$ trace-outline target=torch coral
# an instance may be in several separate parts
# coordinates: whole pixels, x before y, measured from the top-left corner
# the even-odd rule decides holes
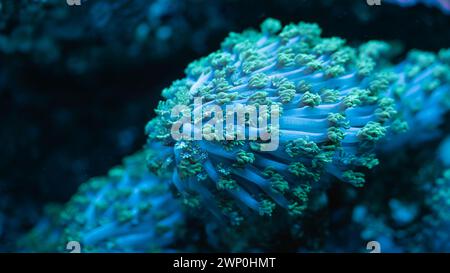
[[[388,91],[403,82],[404,78],[398,76],[389,64],[389,57],[393,51],[389,44],[378,41],[372,41],[355,48],[346,45],[344,40],[336,37],[322,38],[320,28],[315,24],[306,23],[292,24],[282,27],[279,21],[268,18],[261,26],[261,32],[249,30],[240,34],[232,33],[225,39],[220,50],[190,64],[186,70],[187,78],[175,82],[162,92],[165,99],[156,109],[157,117],[150,121],[146,129],[149,135],[149,142],[162,142],[176,165],[172,180],[184,199],[206,201],[210,210],[217,215],[228,215],[232,221],[240,221],[248,211],[255,211],[261,215],[271,215],[276,208],[281,207],[293,215],[301,215],[306,206],[308,194],[318,183],[331,175],[359,187],[365,183],[364,174],[361,169],[374,167],[378,162],[374,153],[375,145],[390,131],[401,132],[405,127],[405,121],[398,120],[395,99]],[[245,110],[240,119],[227,111],[225,119],[221,110],[243,106]],[[253,110],[261,106],[267,106],[262,110]],[[440,86],[442,82],[437,82],[435,88]],[[224,118],[228,123],[223,125]]]

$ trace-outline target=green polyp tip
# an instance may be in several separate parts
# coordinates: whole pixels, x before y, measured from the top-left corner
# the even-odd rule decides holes
[[[170,137],[170,130],[168,127],[169,123],[164,121],[161,117],[155,117],[146,124],[145,131],[149,138],[149,139],[154,140],[160,140],[165,141],[169,139]]]
[[[398,84],[396,85],[395,85],[392,91],[394,95],[395,95],[397,99],[400,99],[405,92],[406,90],[406,85],[404,84]]]
[[[278,89],[286,80],[287,82],[287,79],[285,77],[275,76],[271,78],[271,86]]]
[[[302,80],[298,82],[297,86],[297,90],[299,93],[303,93],[312,91],[312,87],[311,84],[304,80]]]
[[[212,83],[216,90],[220,95],[220,93],[224,93],[228,91],[232,87],[228,81],[224,78],[222,77],[218,77],[214,79],[213,79],[211,83]]]
[[[339,128],[334,126],[327,129],[327,136],[330,141],[335,144],[337,144],[341,142],[344,137],[344,132]]]
[[[357,157],[357,162],[355,162],[355,165],[363,166],[369,169],[371,169],[379,164],[379,160],[376,158],[375,154],[369,153],[370,154],[365,154],[361,156]]]
[[[254,162],[255,158],[254,154],[251,152],[247,152],[243,150],[240,150],[237,154],[236,158],[238,165],[243,166],[247,164],[251,164]]]
[[[282,82],[278,88],[278,93],[280,97],[281,102],[285,104],[285,103],[289,103],[294,98],[296,91],[295,85],[293,82],[285,80],[285,81]]]
[[[302,40],[309,42],[312,42],[316,40],[316,39],[320,37],[321,31],[320,27],[316,24],[312,23],[306,23],[302,22],[297,25],[292,23],[284,27],[279,35],[283,42],[286,42],[293,38],[300,36]]]
[[[339,91],[338,91],[334,89],[324,89],[320,91],[320,94],[323,102],[326,103],[334,103],[338,101],[339,97]]]
[[[325,72],[326,76],[331,78],[336,77],[338,77],[344,74],[345,73],[345,69],[344,66],[340,65],[331,65],[333,66],[328,66],[325,68]]]
[[[132,194],[133,190],[130,188],[120,188],[122,189],[118,189],[118,196],[120,197],[127,198]]]
[[[332,162],[332,158],[334,153],[333,151],[329,151],[325,152],[322,152],[318,154],[313,158],[312,163],[312,167],[315,168],[322,168],[327,164],[331,162]]]
[[[284,193],[288,191],[289,189],[289,185],[287,181],[279,174],[274,172],[270,178],[272,188],[277,191],[281,193]]]
[[[383,123],[390,119],[395,115],[397,114],[394,103],[394,100],[390,98],[382,98],[379,103],[379,108],[376,109],[375,114],[380,122]]]
[[[148,212],[153,207],[151,203],[145,203],[143,202],[139,204],[138,207],[139,212],[144,213]]]
[[[289,39],[293,38],[299,35],[298,27],[295,24],[291,23],[292,24],[285,25],[281,31],[281,32],[279,35],[282,40],[282,41],[286,42],[290,40]]]
[[[122,178],[124,174],[124,171],[122,167],[114,167],[108,171],[108,176],[114,179],[116,179],[118,180]],[[101,183],[101,179],[95,181],[97,182],[92,184]]]
[[[117,210],[117,220],[122,223],[128,222],[132,219],[134,215],[131,209],[124,208],[118,207]]]
[[[162,92],[162,94],[165,98],[170,99],[174,99],[176,103],[180,103],[183,101],[187,102],[189,94],[189,87],[190,87],[185,79],[180,79],[182,80],[177,80],[173,82],[169,88],[165,88]]]
[[[391,130],[395,133],[403,133],[407,131],[408,131],[409,127],[408,123],[406,121],[398,119],[396,119],[392,122],[391,126]]]
[[[220,142],[223,148],[227,151],[231,151],[235,149],[237,147],[241,147],[246,143],[242,140],[224,140]]]
[[[304,203],[308,201],[309,197],[308,197],[311,190],[311,186],[307,184],[303,184],[303,185],[298,186],[293,190],[293,194],[300,202]]]
[[[450,65],[450,48],[446,49],[441,49],[438,54],[440,60],[445,63],[449,65]]]
[[[252,60],[247,60],[243,61],[242,66],[242,70],[243,74],[249,74],[267,65],[266,60],[261,57],[256,57]]]
[[[353,88],[355,89],[351,90],[349,94],[343,99],[343,103],[346,108],[350,108],[358,106],[362,104],[361,93],[359,88]]]
[[[301,99],[301,102],[305,105],[312,107],[320,105],[321,101],[321,99],[320,95],[313,93],[307,91],[307,92],[304,93]]]
[[[369,83],[369,89],[372,94],[376,95],[383,91],[385,91],[396,78],[396,77],[393,73],[387,72],[385,73],[377,73],[373,80]]]
[[[186,206],[190,208],[199,208],[200,206],[200,198],[198,196],[190,195],[184,195],[182,199],[182,203]]]
[[[422,87],[425,92],[430,93],[437,89],[437,88],[441,86],[441,81],[437,79],[432,79],[424,83],[423,87]]]
[[[386,97],[380,99],[378,104],[382,109],[391,107],[395,105],[395,103],[394,99]]]
[[[176,94],[175,92],[175,97],[173,102],[176,104],[188,105],[190,103],[191,99],[191,94],[189,93],[189,89],[187,86],[183,86],[178,88]]]
[[[96,209],[102,211],[106,210],[109,206],[108,202],[107,202],[104,200],[96,200],[94,204]]]
[[[450,67],[447,65],[441,64],[439,64],[435,66],[433,70],[433,76],[438,79],[444,82],[450,82]],[[449,63],[450,65],[450,62]]]
[[[219,104],[221,105],[230,103],[238,97],[238,93],[235,92],[231,93],[221,92],[217,94],[215,101]]]
[[[308,54],[300,53],[295,56],[294,61],[297,65],[305,65],[310,62],[311,62],[317,58],[313,55],[312,54]]]
[[[314,72],[322,70],[324,67],[323,61],[316,59],[309,62],[305,65],[308,69],[310,72]]]
[[[218,164],[217,165],[217,169],[218,173],[219,173],[225,176],[229,176],[231,173],[231,168],[227,167],[223,167],[225,166],[221,163],[220,163]]]
[[[260,105],[264,105],[268,103],[268,93],[264,91],[258,91],[254,93],[248,98],[249,103],[259,104]]]
[[[313,49],[314,52],[320,55],[325,54],[329,54],[334,52],[338,50],[345,44],[345,40],[337,37],[333,37],[329,38],[323,38]]]
[[[226,177],[221,177],[218,182],[217,184],[217,188],[220,190],[235,190],[237,187],[237,182],[233,179]]]
[[[300,40],[293,44],[290,44],[289,47],[295,54],[310,54],[311,52],[311,47],[307,42],[300,39]],[[295,64],[299,65],[298,63]]]
[[[273,35],[277,33],[281,30],[282,26],[281,22],[279,20],[272,18],[266,18],[268,19],[264,20],[260,27],[262,32],[265,34]]]
[[[359,50],[362,57],[368,57],[372,58],[376,60],[377,59],[384,55],[391,53],[391,47],[388,43],[381,41],[374,40],[366,43],[360,46]]]
[[[372,58],[368,57],[360,59],[359,60],[357,63],[358,75],[364,77],[369,76],[375,68],[376,64],[373,60]]]
[[[285,150],[291,158],[292,157],[301,156],[312,157],[320,153],[320,149],[315,142],[302,138],[298,138],[298,139],[290,141],[286,145]]]
[[[381,125],[381,124],[376,122],[370,121],[362,128],[358,131],[357,136],[363,140],[365,140],[371,142],[375,142],[379,140],[384,136],[386,132],[386,128]]]
[[[201,163],[191,159],[187,159],[183,158],[178,165],[178,169],[182,177],[187,177],[194,176],[199,173],[203,170],[203,167]]]
[[[233,62],[233,58],[231,54],[226,52],[222,52],[218,51],[220,52],[215,52],[211,54],[208,56],[210,64],[216,69],[220,69],[224,67]]]
[[[414,77],[419,74],[422,70],[422,68],[418,65],[410,65],[405,68],[405,73],[408,79],[410,79]]]
[[[246,39],[243,39],[243,40],[235,45],[234,44],[233,51],[235,54],[239,54],[239,57],[244,60],[253,59],[254,56],[256,56],[257,52],[254,47],[254,43],[250,40]]]
[[[298,162],[295,162],[290,164],[288,170],[292,173],[297,176],[301,176],[308,171],[304,165],[302,163]]]
[[[312,23],[300,22],[298,25],[298,31],[301,36],[307,40],[313,40],[320,37],[322,31],[318,24],[314,23]]]
[[[282,52],[280,52],[277,56],[277,65],[282,68],[283,67],[289,67],[294,65],[295,63],[295,54],[291,52],[293,51],[289,49]]]
[[[261,89],[267,86],[268,85],[270,80],[269,79],[267,75],[263,73],[257,73],[253,75],[252,75],[249,80],[248,83],[248,87],[251,88],[257,89]]]
[[[91,184],[92,179],[86,183],[81,185],[78,191],[71,200],[70,202],[77,205],[86,205],[89,201],[90,200],[86,197],[88,192],[92,190],[88,187],[91,187],[87,184]]]
[[[244,217],[239,214],[239,213],[235,211],[230,211],[232,212],[228,213],[231,225],[234,226],[240,226],[244,220]]]
[[[187,67],[185,71],[185,74],[192,77],[197,78],[201,75],[203,74],[207,74],[211,71],[211,67],[209,67],[207,57],[206,59],[205,57],[198,60],[191,62]]]
[[[436,59],[436,55],[430,52],[428,52],[417,50],[411,50],[408,55],[408,59],[417,65],[421,68],[425,68],[429,66],[434,63]]]
[[[162,169],[162,163],[158,157],[157,159],[155,155],[151,156],[149,156],[146,161],[147,163],[147,167],[151,172],[155,173],[159,173]]]
[[[349,123],[344,115],[340,113],[329,113],[327,119],[333,126],[344,127],[342,128],[347,128],[349,127]]]
[[[313,180],[314,181],[318,181],[320,177],[320,175],[316,172],[308,170],[308,169],[306,166],[299,162],[294,162],[289,165],[288,170],[291,173],[299,177],[300,177]]]
[[[342,48],[335,52],[331,55],[332,61],[333,64],[344,65],[353,61],[356,59],[356,50],[350,47],[342,47]]]
[[[288,210],[289,215],[294,217],[303,215],[304,211],[306,210],[307,206],[306,204],[301,205],[297,202],[294,202],[290,204],[289,203]]]
[[[276,204],[271,201],[264,199],[260,202],[259,207],[259,214],[262,216],[266,216],[264,215],[271,216],[276,206]]]
[[[355,172],[351,170],[348,170],[343,173],[342,177],[344,180],[345,181],[350,183],[356,187],[361,187],[364,185],[365,181],[364,174],[360,172]]]
[[[450,169],[446,169],[443,174],[443,179],[450,180]]]
[[[272,188],[277,191],[281,193],[284,193],[289,190],[289,185],[287,181],[283,178],[283,176],[276,172],[274,168],[272,167],[266,167],[262,174],[263,174],[263,176],[269,179],[271,183]]]

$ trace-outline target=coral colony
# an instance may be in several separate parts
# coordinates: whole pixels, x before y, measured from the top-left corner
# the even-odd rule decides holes
[[[147,125],[148,142],[142,151],[124,160],[123,165],[112,169],[107,176],[92,179],[82,186],[70,202],[34,229],[21,243],[24,249],[31,249],[39,236],[49,241],[41,243],[39,251],[63,251],[67,241],[80,241],[84,251],[102,252],[185,251],[205,250],[236,251],[270,251],[278,238],[269,236],[284,228],[298,243],[313,240],[305,235],[317,211],[326,206],[323,191],[337,181],[344,181],[351,188],[365,187],[368,173],[376,172],[380,155],[400,150],[409,145],[417,145],[441,136],[440,126],[450,107],[450,50],[441,49],[438,54],[412,50],[400,64],[392,64],[393,45],[380,41],[370,41],[353,48],[339,37],[321,37],[321,28],[316,24],[303,22],[282,26],[278,20],[268,19],[261,24],[261,31],[247,30],[241,33],[232,33],[221,43],[221,49],[188,65],[185,78],[176,81],[162,92],[163,99],[155,110],[157,115]],[[443,204],[448,207],[449,171],[441,171],[439,176],[427,190],[430,195],[428,207],[439,210]],[[448,232],[450,224],[448,214],[426,222],[442,233]],[[256,247],[251,245],[255,233],[264,234],[265,245]],[[240,241],[232,246],[223,242],[225,237],[232,241],[237,235]],[[308,242],[297,246],[297,251],[310,251]],[[443,246],[431,245],[421,251],[439,251]],[[431,229],[425,227],[416,233],[425,238]],[[196,245],[196,237],[206,237],[207,244]],[[199,221],[195,229],[185,223]]]

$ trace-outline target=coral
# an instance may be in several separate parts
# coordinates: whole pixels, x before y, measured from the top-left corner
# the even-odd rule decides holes
[[[170,247],[176,242],[177,234],[182,228],[184,221],[183,212],[179,203],[172,196],[168,188],[163,174],[157,177],[149,172],[146,165],[146,156],[152,156],[151,151],[145,150],[125,158],[122,165],[111,169],[107,176],[93,178],[81,186],[77,194],[58,212],[56,217],[50,214],[26,237],[22,240],[20,249],[24,251],[33,251],[64,252],[68,241],[80,241],[82,252],[143,252],[170,251]],[[46,241],[42,241],[44,237]]]
[[[248,209],[262,215],[270,215],[279,208],[285,209],[292,215],[301,215],[307,204],[309,188],[315,188],[332,176],[359,187],[364,185],[364,169],[372,169],[378,162],[374,152],[377,145],[386,135],[391,146],[417,141],[426,141],[421,136],[430,137],[450,105],[440,102],[449,96],[448,50],[442,50],[439,55],[417,51],[411,52],[405,62],[395,66],[390,63],[392,48],[387,42],[371,41],[353,49],[338,37],[322,38],[320,28],[315,24],[308,23],[290,24],[283,27],[275,19],[268,19],[261,26],[261,32],[248,30],[240,34],[232,33],[225,39],[220,50],[190,64],[186,70],[186,78],[176,81],[162,92],[165,99],[156,108],[157,117],[149,122],[146,129],[150,142],[160,142],[171,149],[175,170],[172,181],[183,197],[201,199],[215,215],[227,215],[230,219],[248,214]],[[231,125],[222,123],[230,117],[226,109],[230,106],[266,106],[269,110],[259,110],[260,117],[253,117],[251,108],[245,108],[244,125],[235,121],[233,112]],[[269,141],[250,137],[264,135],[266,128],[258,127],[263,119],[271,119],[271,123],[265,124],[273,137]],[[271,147],[276,134],[279,133],[279,146]],[[407,133],[412,137],[403,137],[409,126],[414,128]],[[280,115],[279,124],[274,122],[274,115]],[[227,113],[225,118],[217,109]],[[173,115],[176,108],[182,109]],[[188,113],[194,113],[193,120]],[[179,135],[181,126],[183,133]]]
[[[449,110],[450,104],[450,50],[443,50],[437,54],[415,50],[409,52],[407,58],[392,70],[398,76],[398,80],[389,87],[387,95],[395,99],[396,103],[395,109],[398,111],[403,121],[397,121],[392,124],[394,131],[399,132],[396,137],[388,137],[383,149],[391,149],[406,142],[415,145],[431,140],[442,135],[440,128],[444,122],[445,114]]]

